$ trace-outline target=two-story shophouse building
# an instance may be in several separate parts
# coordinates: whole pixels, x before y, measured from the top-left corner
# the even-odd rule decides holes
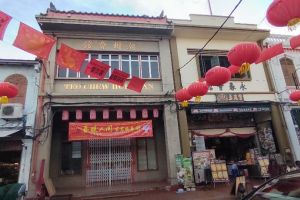
[[[272,35],[264,40],[264,46],[271,46],[279,43],[283,43],[285,49],[285,53],[270,59],[267,63],[271,71],[272,78],[277,94],[277,100],[280,108],[285,120],[285,127],[288,131],[288,138],[290,142],[292,148],[291,149],[293,155],[294,160],[300,160],[300,133],[299,129],[300,123],[299,106],[289,100],[289,94],[294,90],[299,88],[299,81],[300,53],[300,49],[291,49],[289,43],[289,38],[292,36],[276,35]]]
[[[216,158],[229,162],[246,160],[246,156],[250,149],[255,149],[257,153],[268,155],[271,153],[280,153],[284,154],[286,148],[289,148],[289,143],[279,114],[280,110],[276,107],[274,89],[270,81],[268,80],[269,74],[267,67],[263,64],[253,64],[250,71],[243,75],[237,74],[227,83],[218,87],[214,86],[209,88],[208,94],[203,97],[201,103],[196,103],[192,101],[187,109],[179,110],[179,120],[181,140],[183,152],[186,156],[191,155],[191,151],[195,151],[195,145],[192,141],[198,136],[204,136],[206,149],[215,149]],[[190,15],[190,20],[182,20],[176,19],[172,20],[174,24],[174,31],[172,36],[171,45],[174,72],[175,86],[177,90],[184,87],[204,77],[205,73],[211,68],[215,66],[220,66],[227,67],[230,65],[226,56],[229,50],[238,43],[245,42],[255,42],[259,43],[266,38],[270,33],[266,30],[261,30],[257,29],[256,25],[234,23],[234,19],[230,18],[219,32],[199,54],[199,51],[217,30],[226,18],[220,16]],[[190,61],[195,55],[197,56]]]
[[[36,145],[36,150],[33,157],[32,182],[28,196],[33,197],[41,184],[45,185],[50,195],[59,194],[71,194],[75,196],[91,195],[95,193],[144,189],[148,187],[176,182],[175,155],[181,153],[176,109],[172,103],[175,99],[171,94],[174,90],[174,84],[169,40],[173,29],[172,23],[164,16],[155,17],[105,14],[97,13],[87,13],[71,11],[60,11],[53,9],[48,9],[46,13],[36,16],[37,20],[43,32],[54,37],[57,41],[56,48],[52,51],[43,71],[40,96],[43,100],[40,111],[41,115],[40,129],[44,130],[40,136],[44,142]],[[143,120],[151,121],[153,128],[153,137],[143,138],[135,138],[88,140],[73,141],[68,137],[69,123],[117,123],[138,122]],[[103,81],[91,78],[84,73],[85,67],[82,67],[81,72],[77,72],[57,66],[55,61],[57,52],[62,43],[80,51],[88,54],[87,64],[93,58],[106,63],[112,67]],[[130,73],[130,78],[136,76],[146,80],[143,90],[139,93],[127,89],[128,80],[123,88],[106,81],[113,69],[117,69]]]
[[[35,129],[35,118],[37,107],[37,101],[40,73],[40,64],[38,61],[30,60],[22,60],[0,59],[0,82],[8,82],[16,85],[18,89],[18,93],[16,97],[10,99],[9,103],[0,105],[0,176],[1,184],[17,183],[22,183],[28,186],[30,176],[30,172],[32,151]]]

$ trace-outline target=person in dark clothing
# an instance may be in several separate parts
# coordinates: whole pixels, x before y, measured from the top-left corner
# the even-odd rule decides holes
[[[271,159],[268,167],[268,173],[269,173],[271,177],[275,177],[279,175],[280,175],[280,167],[277,163],[275,159]]]

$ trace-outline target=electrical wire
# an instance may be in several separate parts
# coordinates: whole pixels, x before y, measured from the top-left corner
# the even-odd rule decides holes
[[[244,0],[239,0],[239,1],[229,15],[227,16],[225,20],[221,25],[211,37],[204,45],[201,49],[198,50],[194,56],[181,67],[177,70],[180,70],[187,66],[192,60],[196,58],[196,56],[200,54],[201,52],[213,39],[223,27],[228,20],[234,12],[239,6],[242,2]]]

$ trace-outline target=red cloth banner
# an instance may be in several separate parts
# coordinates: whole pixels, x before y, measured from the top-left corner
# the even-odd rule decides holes
[[[128,89],[138,92],[139,94],[142,90],[146,81],[137,77],[133,76],[127,87],[127,89]]]
[[[99,79],[103,79],[108,71],[110,67],[110,66],[106,64],[95,59],[92,59],[87,66],[85,72],[85,74],[90,75],[92,77]]]
[[[267,48],[263,49],[260,56],[256,62],[255,63],[257,64],[261,62],[263,62],[272,58],[283,53],[284,53],[284,49],[282,45],[282,43],[278,43],[280,44],[277,44],[269,48]]]
[[[0,40],[3,40],[4,34],[7,27],[12,18],[12,17],[1,11],[0,12]]]
[[[290,45],[292,49],[294,49],[300,46],[300,35],[296,36],[295,36],[290,39]]]
[[[20,25],[18,33],[13,45],[25,51],[37,56],[38,57],[42,59],[48,59],[48,57],[52,48],[56,41],[53,38],[46,35],[42,33],[23,23],[20,23]]]
[[[129,76],[129,74],[124,72],[117,69],[114,69],[112,73],[111,74],[111,75],[108,80],[108,82],[121,86],[123,86],[126,80]]]
[[[80,71],[81,67],[82,66],[84,61],[87,57],[87,54],[85,53],[80,52],[64,44],[61,44],[61,45],[56,61],[59,66],[64,68],[68,68],[74,71]]]
[[[153,137],[153,129],[151,120],[142,120],[138,121],[134,121],[114,122],[104,122],[90,123],[92,122],[86,123],[79,123],[73,122],[69,123],[69,138],[68,136],[69,141],[91,140],[96,139],[124,138],[147,137]]]

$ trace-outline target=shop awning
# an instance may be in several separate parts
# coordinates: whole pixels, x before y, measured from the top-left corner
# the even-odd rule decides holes
[[[18,128],[14,129],[0,129],[0,138],[3,137],[7,137],[11,135],[20,131],[21,130],[23,129],[21,128]]]
[[[235,128],[217,129],[206,129],[196,130],[192,130],[192,134],[194,135],[208,137],[206,138],[223,137],[237,137],[246,138],[256,134],[256,128],[254,127],[246,127],[242,128]]]

